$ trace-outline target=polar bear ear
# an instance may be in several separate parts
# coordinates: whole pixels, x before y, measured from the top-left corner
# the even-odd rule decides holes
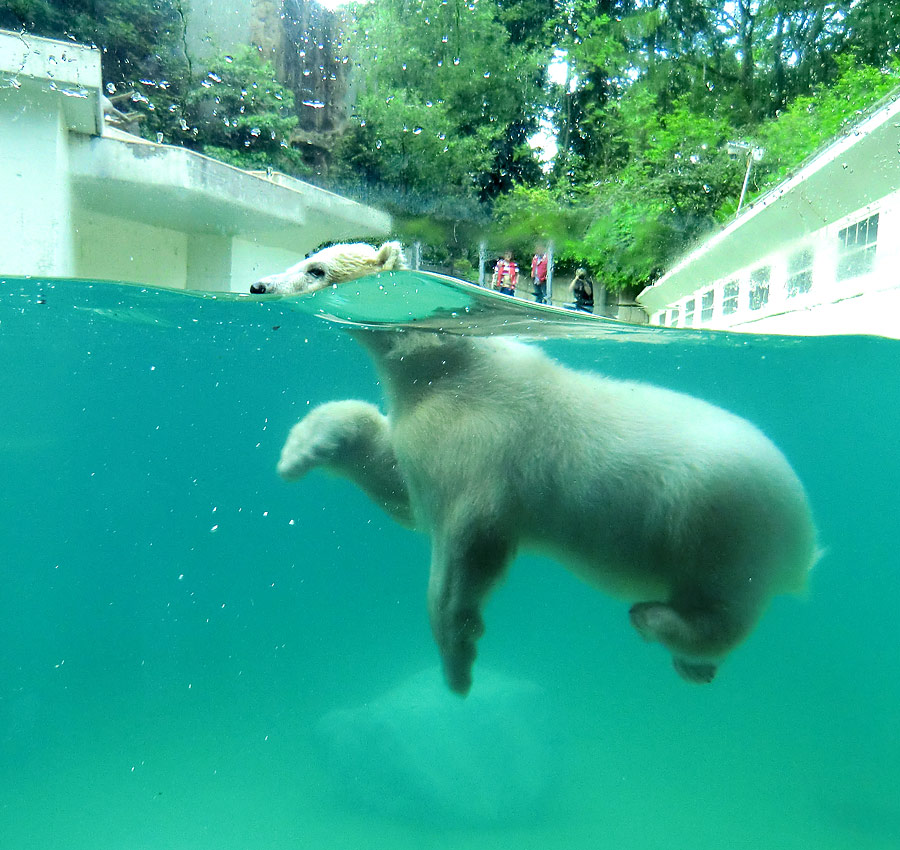
[[[396,241],[384,243],[379,249],[376,256],[376,262],[381,270],[385,270],[404,269],[408,267],[400,243]]]

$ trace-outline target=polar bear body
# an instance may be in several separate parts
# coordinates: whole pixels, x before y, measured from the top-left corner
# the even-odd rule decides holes
[[[374,359],[387,395],[388,416],[363,401],[333,402],[320,406],[294,427],[282,452],[278,472],[295,480],[318,465],[350,477],[397,520],[428,533],[433,543],[427,604],[449,687],[462,694],[469,690],[476,643],[483,630],[483,602],[519,549],[539,550],[556,558],[593,584],[632,602],[631,622],[644,638],[662,643],[671,651],[677,671],[689,681],[711,681],[722,658],[750,632],[772,595],[800,589],[815,558],[815,534],[803,488],[784,457],[766,437],[747,421],[693,397],[638,383],[617,381],[564,368],[533,347],[505,339],[467,337],[412,330],[353,331]]]

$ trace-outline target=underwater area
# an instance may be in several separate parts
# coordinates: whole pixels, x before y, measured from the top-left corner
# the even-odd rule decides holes
[[[429,540],[392,522],[353,485],[317,471],[295,485],[280,481],[274,468],[289,428],[316,404],[346,397],[382,403],[377,377],[367,356],[340,326],[291,309],[289,301],[186,294],[105,282],[0,280],[0,577],[0,845],[6,850],[270,850],[340,848],[711,850],[895,850],[900,844],[900,573],[898,569],[900,342],[870,337],[783,338],[652,328],[629,334],[535,342],[566,366],[668,387],[709,401],[753,421],[785,454],[806,486],[824,550],[804,598],[780,597],[710,686],[689,686],[674,673],[667,652],[643,642],[628,623],[627,605],[597,592],[548,559],[522,554],[488,604],[472,692],[464,702],[442,685],[425,607]]]

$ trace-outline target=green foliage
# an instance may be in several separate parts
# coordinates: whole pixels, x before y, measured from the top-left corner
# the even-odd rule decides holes
[[[896,88],[900,82],[900,60],[895,60],[884,69],[861,64],[855,54],[846,54],[837,58],[838,76],[832,85],[819,87],[813,94],[797,97],[786,111],[775,119],[762,123],[754,134],[757,142],[766,152],[757,174],[758,188],[767,188],[784,177],[804,159],[832,137],[859,119],[865,110]]]
[[[182,56],[184,0],[67,0],[5,0],[0,11],[0,27],[25,30],[48,38],[69,39],[101,47],[104,80],[116,86],[132,83],[142,77],[158,77],[161,70],[168,66],[174,57]]]
[[[221,54],[211,61],[206,77],[186,92],[184,98],[184,120],[188,128],[198,127],[197,139],[203,152],[223,158],[235,165],[248,168],[272,167],[295,172],[303,166],[299,153],[290,148],[289,138],[298,121],[293,109],[294,99],[292,92],[279,83],[272,65],[263,61],[257,50],[246,48],[231,55]]]
[[[461,254],[469,255],[473,247],[460,242],[461,234],[470,233],[474,240],[484,228],[491,202],[519,182],[538,182],[541,168],[527,139],[537,126],[537,115],[545,97],[540,85],[550,46],[535,47],[549,32],[545,14],[554,5],[546,0],[524,0],[504,5],[453,0],[385,0],[352,7],[353,23],[347,41],[361,91],[356,102],[354,119],[336,151],[333,173],[343,184],[361,180],[397,217],[401,229],[429,245],[433,256],[439,256],[448,242]],[[431,219],[429,227],[422,227],[422,215]]]

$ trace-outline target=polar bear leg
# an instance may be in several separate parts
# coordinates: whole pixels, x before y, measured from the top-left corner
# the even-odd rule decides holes
[[[481,606],[514,554],[514,546],[504,533],[488,524],[476,522],[449,532],[445,531],[434,536],[428,591],[428,606],[432,630],[442,658],[445,677],[449,687],[461,696],[467,694],[472,684],[472,668],[476,654],[476,643],[485,630]]]
[[[279,474],[288,481],[298,480],[314,468],[323,467],[353,480],[377,504],[399,523],[410,526],[413,520],[407,485],[397,464],[387,418],[374,406],[365,402],[348,400],[326,403],[316,408],[292,428],[282,450],[277,469]]]
[[[630,618],[633,626],[647,640],[661,643],[672,652],[674,669],[687,681],[706,684],[714,678],[719,660],[749,633],[757,616],[757,607],[754,603],[743,608],[739,600],[731,600],[728,604],[704,602],[701,606],[695,602],[689,606],[656,602],[637,603],[630,609]]]

